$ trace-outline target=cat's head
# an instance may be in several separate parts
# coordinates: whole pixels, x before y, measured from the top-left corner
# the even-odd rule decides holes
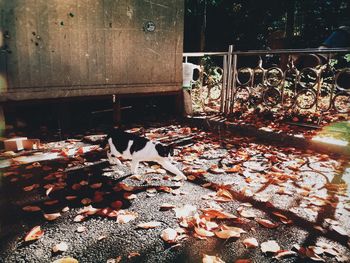
[[[174,150],[172,146],[165,145],[159,144],[157,144],[156,147],[157,153],[158,151],[159,156],[166,157],[170,157],[174,155]]]

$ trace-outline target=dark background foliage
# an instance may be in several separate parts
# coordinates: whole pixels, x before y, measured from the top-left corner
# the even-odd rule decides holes
[[[184,48],[184,52],[205,51],[226,51],[229,44],[234,44],[236,50],[264,49],[268,47],[277,48],[299,48],[318,47],[334,30],[343,25],[350,25],[350,0],[234,0],[185,0],[185,25]]]

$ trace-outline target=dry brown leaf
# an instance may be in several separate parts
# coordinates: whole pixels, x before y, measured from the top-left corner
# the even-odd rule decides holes
[[[225,172],[228,173],[236,173],[241,171],[241,165],[236,165],[230,168],[225,169]]]
[[[273,229],[271,228],[276,228],[280,225],[279,224],[271,222],[270,220],[259,218],[254,219],[260,224],[265,227]]]
[[[244,209],[243,209],[239,211],[239,213],[242,217],[249,218],[255,218],[256,216],[256,215],[253,211]]]
[[[130,252],[128,256],[128,259],[130,259],[134,257],[139,257],[140,255],[140,253],[136,252]]]
[[[126,199],[129,200],[133,200],[137,198],[137,195],[136,194],[126,193],[122,196]]]
[[[37,188],[41,185],[37,184],[32,184],[34,185],[27,186],[22,189],[26,192],[32,191],[32,190]]]
[[[270,253],[275,253],[280,250],[281,250],[279,245],[278,244],[275,240],[271,240],[261,243],[261,246],[260,246],[263,253],[267,253],[272,252]]]
[[[161,237],[165,242],[170,243],[175,243],[178,235],[177,231],[171,228],[167,228],[163,230],[161,234]]]
[[[257,240],[254,238],[247,238],[243,240],[243,244],[244,244],[246,248],[255,248],[259,246],[257,245],[259,245]]]
[[[76,231],[79,233],[83,233],[82,232],[86,231],[86,227],[84,226],[79,226]]]
[[[78,260],[75,259],[71,257],[63,257],[65,258],[61,258],[54,261],[53,263],[79,263]]]
[[[220,238],[222,239],[226,239],[234,237],[235,238],[239,238],[241,234],[246,232],[242,229],[237,227],[229,227],[229,229],[224,229],[220,231],[215,232],[215,235]]]
[[[278,251],[276,255],[272,258],[274,258],[278,260],[291,257],[295,257],[299,254],[293,251],[285,250],[281,250],[283,251]]]
[[[120,263],[122,259],[122,256],[118,256],[117,258],[113,259],[114,258],[107,259],[107,262],[105,263]]]
[[[40,229],[42,228],[40,226],[36,226],[32,228],[27,234],[24,239],[25,242],[32,241],[36,240],[42,237],[44,233],[44,231]]]
[[[64,252],[68,250],[68,244],[65,242],[60,242],[60,243],[55,245],[55,246],[52,247],[52,251],[55,253],[62,252]]]
[[[226,219],[233,219],[238,218],[235,215],[222,211],[216,209],[211,208],[207,209],[202,209],[203,214],[211,218]]]
[[[83,209],[79,210],[78,214],[91,215],[93,215],[99,212],[100,210],[100,209],[92,207],[92,205],[88,205],[90,206],[85,206]]]
[[[49,214],[45,214],[42,216],[44,216],[46,220],[51,221],[52,221],[60,217],[62,215],[59,213],[53,213]]]
[[[197,235],[201,236],[202,237],[209,237],[214,236],[214,233],[210,231],[203,229],[205,228],[195,227],[195,229],[194,229]]]
[[[85,216],[83,215],[78,215],[72,220],[75,222],[82,222],[85,218]]]
[[[97,240],[100,241],[108,237],[106,235],[102,235],[98,237]]]
[[[135,175],[130,176],[129,179],[138,180],[136,181],[141,181],[142,180],[142,176],[138,174],[133,174]]]
[[[81,201],[82,204],[85,205],[91,204],[92,200],[89,198],[83,198]]]
[[[161,222],[155,221],[150,221],[152,222],[142,223],[138,224],[137,226],[138,228],[149,229],[155,228],[161,226]]]
[[[119,200],[117,200],[111,203],[111,207],[115,209],[119,209],[122,208],[123,204],[123,202]]]
[[[226,198],[232,200],[233,200],[233,196],[232,195],[228,190],[224,189],[219,189],[216,194],[217,196]]]
[[[192,216],[197,212],[197,208],[195,206],[186,204],[182,207],[178,208],[175,208],[174,210],[176,214],[176,218],[185,218],[191,216]]]
[[[49,206],[54,205],[59,203],[59,201],[57,200],[52,200],[44,202],[44,204]]]
[[[333,225],[331,226],[332,230],[336,231],[337,233],[343,236],[348,236],[348,234],[346,230],[340,226],[338,225]]]
[[[234,262],[235,263],[252,263],[253,261],[249,259],[239,259]]]
[[[95,189],[101,188],[102,187],[102,183],[93,183],[95,184],[91,184],[90,187],[90,188]]]
[[[77,199],[77,196],[73,196],[69,195],[70,196],[66,196],[65,199],[69,201],[71,201]]]
[[[28,212],[36,212],[41,210],[41,208],[37,206],[26,206],[21,208],[23,209],[21,210]]]
[[[122,212],[118,214],[117,218],[117,222],[121,224],[124,224],[129,222],[137,218],[138,214],[133,212],[126,211],[122,211]]]
[[[225,263],[222,259],[216,256],[212,256],[204,254],[203,255],[202,263]]]
[[[122,190],[127,191],[132,191],[136,188],[135,187],[127,185],[128,184],[123,183],[119,183],[118,185]]]

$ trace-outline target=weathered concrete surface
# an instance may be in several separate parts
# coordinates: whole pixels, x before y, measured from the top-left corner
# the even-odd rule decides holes
[[[184,6],[184,0],[165,1],[154,0],[90,1],[44,1],[36,0],[23,2],[11,1],[0,1],[1,18],[0,27],[4,36],[4,41],[0,58],[0,101],[36,99],[133,93],[166,92],[181,89],[182,71],[183,20]],[[145,29],[146,23],[150,21],[155,25],[154,31],[150,32]]]

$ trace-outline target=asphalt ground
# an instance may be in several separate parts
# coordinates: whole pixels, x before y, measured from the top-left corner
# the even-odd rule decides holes
[[[50,262],[69,256],[81,262],[202,262],[204,255],[217,256],[225,262],[235,262],[240,259],[251,260],[245,262],[350,262],[349,236],[350,230],[350,202],[348,185],[349,175],[347,160],[340,156],[328,156],[310,151],[255,142],[252,138],[236,137],[231,134],[216,134],[186,127],[173,126],[155,131],[150,130],[145,132],[155,137],[167,134],[194,134],[191,145],[177,148],[176,165],[182,169],[189,179],[184,182],[172,181],[173,176],[151,163],[143,163],[138,176],[130,176],[127,160],[122,167],[110,166],[105,160],[104,151],[94,151],[81,156],[41,162],[39,166],[29,164],[12,166],[2,170],[0,200],[1,229],[0,236],[0,262]],[[194,206],[199,217],[204,218],[202,209],[211,208],[233,214],[238,218],[225,219],[209,218],[219,226],[208,232],[217,232],[223,224],[238,227],[246,231],[241,236],[222,239],[216,236],[204,237],[197,234],[193,226],[184,227],[174,210],[161,208],[165,202],[179,208],[188,205]],[[280,246],[279,252],[292,250],[298,252],[281,259],[274,258],[279,253],[263,253],[260,245],[269,240],[275,240]],[[168,244],[160,236],[165,228],[176,229],[181,237],[177,242]],[[44,233],[38,240],[25,242],[24,237],[34,226],[40,226]],[[103,212],[87,216],[79,220],[75,220],[80,211],[89,204]],[[120,209],[134,216],[132,220],[126,223],[117,222]],[[69,246],[65,251],[54,253],[51,247],[63,241]],[[259,245],[254,248],[246,248],[243,242],[246,238],[255,238]],[[155,228],[148,229],[140,228],[139,223],[159,222]],[[60,217],[49,222],[43,215],[60,212]],[[39,207],[40,211],[26,212],[22,207]],[[107,215],[102,209],[107,207],[116,213]],[[269,220],[266,228],[259,219]],[[296,244],[302,248],[295,250]]]

